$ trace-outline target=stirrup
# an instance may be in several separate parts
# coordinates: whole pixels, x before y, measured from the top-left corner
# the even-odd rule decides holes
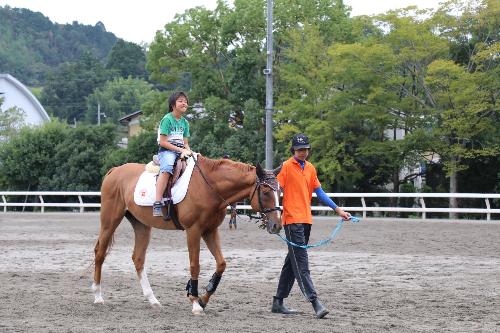
[[[163,216],[163,214],[162,210],[163,204],[159,201],[155,201],[153,205],[153,216],[155,217],[159,217]]]

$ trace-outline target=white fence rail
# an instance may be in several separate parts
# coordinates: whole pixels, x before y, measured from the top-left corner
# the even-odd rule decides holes
[[[84,212],[85,208],[100,208],[100,203],[96,203],[84,202],[83,197],[100,197],[101,192],[67,192],[45,191],[0,191],[0,195],[2,199],[0,203],[0,207],[3,206],[3,211],[6,212],[8,207],[23,207],[23,211],[27,207],[40,207],[42,213],[44,213],[46,207],[61,208],[78,208],[80,212]],[[57,196],[74,199],[76,202],[65,202],[61,203],[45,202],[44,198],[49,196]],[[24,197],[24,202],[11,202],[6,198],[13,197]],[[33,200],[33,197],[37,198],[38,202],[28,202],[28,199]]]
[[[466,193],[327,193],[327,195],[337,201],[341,198],[359,198],[360,202],[359,206],[342,207],[347,211],[352,212],[361,212],[363,217],[366,218],[368,212],[407,212],[420,213],[425,220],[427,213],[449,213],[472,214],[485,214],[487,220],[491,220],[491,214],[500,214],[500,209],[491,208],[490,199],[500,199],[500,194]],[[100,208],[100,203],[92,202],[85,202],[82,198],[93,197],[100,197],[100,192],[69,192],[41,191],[37,192],[23,191],[0,191],[1,200],[0,207],[3,207],[3,211],[7,212],[9,207],[22,207],[23,211],[27,207],[39,207],[41,212],[45,212],[45,208],[73,208],[83,212],[88,208]],[[463,199],[484,199],[484,207],[470,208],[427,207],[425,200],[427,198],[443,198],[448,199],[453,197]],[[366,198],[414,198],[415,204],[411,207],[369,206],[366,202]],[[54,196],[74,199],[74,202],[63,202],[59,203],[47,202],[43,199],[50,196]],[[313,206],[312,211],[329,211],[331,208],[324,206]],[[10,197],[23,197],[23,201],[14,202],[9,200]],[[236,209],[243,209],[248,210],[252,208],[248,205],[238,205]]]

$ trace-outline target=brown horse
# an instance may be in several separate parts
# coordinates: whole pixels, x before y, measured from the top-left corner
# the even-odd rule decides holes
[[[198,155],[186,196],[175,208],[181,224],[185,229],[189,254],[191,277],[186,288],[188,296],[193,306],[192,313],[197,314],[201,313],[216,289],[226,267],[226,263],[221,250],[218,227],[223,221],[228,203],[250,198],[252,209],[261,213],[265,227],[269,233],[279,233],[281,226],[281,219],[279,205],[279,186],[273,172],[264,170],[260,165],[256,167],[226,159],[212,160]],[[100,231],[95,250],[95,270],[92,288],[95,298],[94,303],[103,303],[101,291],[101,273],[103,262],[111,246],[114,232],[125,216],[132,224],[135,235],[135,244],[132,257],[144,295],[152,306],[161,306],[154,295],[148,280],[144,266],[147,248],[150,240],[152,227],[169,230],[176,230],[175,224],[170,220],[166,221],[161,217],[152,217],[152,207],[136,205],[133,198],[134,187],[145,168],[144,164],[129,163],[112,169],[105,175],[101,189]],[[216,270],[206,288],[206,292],[199,298],[198,293],[198,279],[200,271],[199,258],[201,237],[216,260]]]

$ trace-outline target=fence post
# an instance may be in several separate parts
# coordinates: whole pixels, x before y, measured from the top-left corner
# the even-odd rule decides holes
[[[39,195],[39,198],[42,205],[41,206],[41,213],[44,213],[44,203],[43,196],[41,195]],[[32,210],[35,210],[35,206],[34,209]]]
[[[80,213],[83,213],[84,212],[84,208],[82,199],[81,195],[78,195],[80,206]]]
[[[420,197],[419,199],[422,207],[424,210],[422,212],[422,219],[426,219],[426,214],[425,209],[426,207],[425,202],[423,197]]]
[[[366,218],[366,205],[364,197],[361,197],[361,201],[363,209],[363,218]]]
[[[487,198],[485,198],[486,207],[488,210],[487,217],[487,221],[490,221],[491,219],[491,213],[489,212],[490,208],[489,199]]]

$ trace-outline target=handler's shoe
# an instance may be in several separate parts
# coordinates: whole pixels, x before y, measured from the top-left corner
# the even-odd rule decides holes
[[[281,298],[273,297],[272,310],[271,308],[272,313],[291,314],[295,314],[298,312],[295,310],[289,309],[285,304],[284,306],[283,299]]]
[[[326,316],[329,312],[321,303],[317,298],[311,302],[317,318],[320,319]]]
[[[163,204],[159,201],[155,201],[153,205],[153,216],[155,217],[159,217],[163,216],[162,209]]]

